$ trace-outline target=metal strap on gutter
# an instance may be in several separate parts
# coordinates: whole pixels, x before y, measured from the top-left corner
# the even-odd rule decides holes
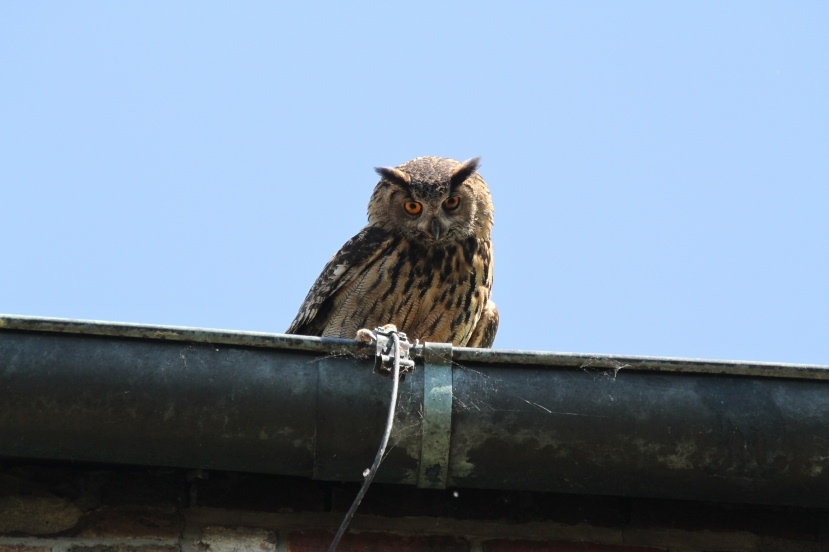
[[[426,343],[424,347],[424,396],[420,469],[418,479],[418,487],[422,488],[445,489],[447,483],[450,448],[452,405],[452,344]]]

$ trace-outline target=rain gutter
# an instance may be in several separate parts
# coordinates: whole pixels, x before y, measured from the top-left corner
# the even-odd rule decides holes
[[[481,488],[829,507],[829,366],[519,351],[481,350],[426,343],[410,348],[416,369],[401,382],[394,434],[376,481],[432,488]],[[0,315],[0,458],[75,461],[255,472],[337,481],[358,481],[374,455],[383,428],[390,390],[390,381],[373,373],[373,348],[353,341],[274,334]]]

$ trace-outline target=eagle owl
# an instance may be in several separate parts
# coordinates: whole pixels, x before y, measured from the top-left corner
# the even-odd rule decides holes
[[[412,339],[434,342],[451,342],[454,346],[491,347],[500,318],[490,295],[493,279],[493,261],[490,235],[493,222],[493,206],[487,184],[477,172],[478,157],[462,162],[442,157],[420,157],[393,168],[376,168],[380,178],[368,203],[368,224],[331,258],[307,295],[287,333],[353,339],[359,330],[393,324]]]

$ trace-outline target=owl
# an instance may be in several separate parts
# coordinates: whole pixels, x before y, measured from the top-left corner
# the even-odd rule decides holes
[[[307,295],[287,333],[353,339],[358,331],[392,324],[414,341],[451,342],[455,346],[492,347],[500,317],[490,296],[493,279],[493,261],[490,235],[493,224],[493,205],[487,185],[477,171],[478,157],[462,162],[442,157],[419,157],[394,168],[376,168],[380,178],[368,203],[368,224],[331,258]]]

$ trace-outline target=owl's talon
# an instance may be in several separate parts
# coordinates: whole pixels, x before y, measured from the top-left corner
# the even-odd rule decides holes
[[[366,328],[362,328],[357,331],[355,338],[356,341],[361,343],[370,344],[376,341],[376,337],[373,331]]]
[[[356,332],[355,340],[362,343],[370,344],[376,342],[376,335],[374,331],[367,328],[361,328]],[[387,324],[380,327],[379,329],[387,333],[393,332],[397,332],[397,327],[393,324]]]

